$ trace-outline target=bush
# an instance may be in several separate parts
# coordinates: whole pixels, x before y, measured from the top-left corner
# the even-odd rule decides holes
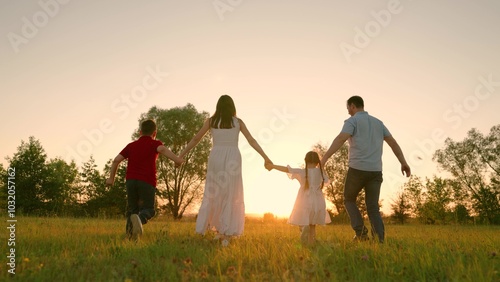
[[[266,223],[276,222],[277,217],[272,213],[268,212],[269,213],[264,213],[263,218],[263,222]]]

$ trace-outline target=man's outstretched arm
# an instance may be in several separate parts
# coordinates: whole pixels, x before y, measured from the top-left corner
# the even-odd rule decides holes
[[[396,140],[391,136],[389,136],[384,138],[384,139],[391,148],[393,152],[399,161],[401,165],[401,169],[402,173],[408,177],[411,175],[411,170],[405,159],[403,152]]]
[[[340,148],[351,135],[347,133],[341,132],[333,141],[331,145],[321,160],[321,165],[324,167],[325,164],[332,155]]]

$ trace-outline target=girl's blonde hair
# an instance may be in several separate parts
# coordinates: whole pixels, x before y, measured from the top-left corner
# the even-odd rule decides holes
[[[308,163],[319,164],[321,173],[322,181],[321,185],[321,189],[323,189],[324,183],[323,169],[322,167],[318,153],[313,151],[309,151],[306,155],[304,160],[306,169],[305,170],[305,188],[306,190],[309,189],[308,173],[307,164]]]

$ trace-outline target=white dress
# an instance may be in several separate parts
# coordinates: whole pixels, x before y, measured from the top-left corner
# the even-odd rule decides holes
[[[234,127],[229,129],[223,129],[211,128],[211,132],[213,140],[213,146],[209,155],[206,180],[203,198],[198,215],[196,223],[196,233],[204,234],[209,229],[216,230],[218,233],[230,236],[242,235],[244,229],[245,211],[243,186],[242,177],[242,161],[240,152],[238,146],[238,139],[240,131],[240,126],[237,118],[233,118]]]
[[[325,198],[321,186],[322,179],[321,174],[321,170],[317,168],[308,169],[308,174],[309,188],[305,190],[305,169],[292,168],[288,165],[288,176],[292,179],[296,179],[300,182],[300,186],[292,212],[288,220],[288,223],[294,225],[304,226],[312,224],[316,225],[317,224],[323,225],[331,222],[330,217],[326,210]],[[323,173],[324,185],[328,184],[329,180],[326,174]]]

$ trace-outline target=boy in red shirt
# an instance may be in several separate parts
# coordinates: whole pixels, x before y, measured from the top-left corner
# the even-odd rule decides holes
[[[182,164],[184,160],[176,155],[163,145],[161,141],[155,140],[157,131],[155,122],[152,120],[146,120],[141,123],[140,134],[140,138],[128,144],[115,158],[112,163],[110,171],[110,176],[106,181],[107,186],[113,185],[116,173],[119,165],[123,160],[128,159],[126,174],[127,202],[127,219],[126,232],[129,239],[136,240],[143,233],[143,229],[142,225],[147,223],[155,214],[154,206],[156,186],[156,161],[159,153],[172,160],[178,165]]]

